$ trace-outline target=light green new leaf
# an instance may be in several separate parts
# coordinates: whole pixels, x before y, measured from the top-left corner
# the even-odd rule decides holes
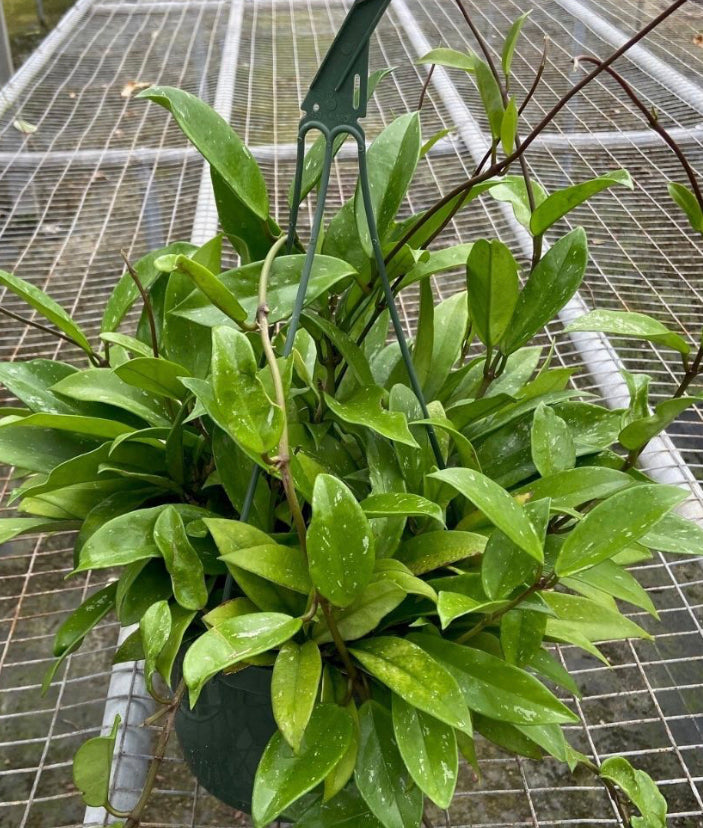
[[[305,555],[299,547],[285,546],[266,541],[264,544],[244,547],[230,551],[220,557],[227,564],[245,570],[274,583],[300,593],[307,595],[312,587]]]
[[[418,646],[405,639],[381,636],[358,642],[349,650],[369,673],[410,704],[452,726],[471,734],[471,720],[458,685],[453,677],[445,668]]]
[[[472,243],[465,243],[434,251],[430,251],[426,259],[422,259],[409,269],[401,282],[401,289],[415,282],[424,280],[431,276],[453,270],[463,269],[473,245]]]
[[[529,10],[516,18],[512,24],[505,39],[501,55],[502,65],[506,79],[509,79],[512,63],[517,42],[524,24],[531,11]]]
[[[641,817],[633,816],[631,820],[632,828],[666,828],[667,822],[667,802],[650,776],[643,771],[636,769],[623,757],[616,756],[606,759],[602,764],[600,770],[600,776],[617,784],[635,806],[640,810]]]
[[[147,688],[153,695],[152,677],[157,668],[157,660],[167,643],[171,633],[171,625],[172,621],[168,601],[162,600],[151,605],[139,621],[139,626],[145,657],[144,675]]]
[[[431,64],[444,67],[461,69],[469,73],[474,73],[478,58],[472,51],[462,52],[448,48],[438,48],[432,50],[416,61],[416,64]]]
[[[618,440],[627,450],[637,450],[644,446],[655,436],[666,428],[685,410],[690,406],[703,400],[702,396],[688,397],[687,396],[660,401],[656,406],[653,414],[633,420],[619,433]]]
[[[251,657],[275,648],[292,638],[300,628],[302,624],[301,620],[282,613],[268,612],[260,612],[231,618],[200,636],[190,647],[185,656],[183,666],[183,675],[190,692],[190,704],[194,706],[206,681],[219,672]]]
[[[85,804],[92,807],[102,807],[109,802],[109,793],[111,772],[114,748],[118,730],[121,723],[121,717],[116,715],[110,733],[105,736],[94,737],[83,743],[76,753],[73,760],[73,780]]]
[[[679,335],[671,331],[663,324],[657,320],[644,314],[633,312],[625,312],[600,309],[592,311],[569,324],[566,329],[567,333],[577,331],[590,331],[606,333],[614,336],[631,337],[644,340],[670,348],[684,355],[690,353],[690,345]]]
[[[401,412],[395,411],[391,412],[382,407],[382,400],[384,396],[384,390],[379,386],[372,386],[359,388],[353,395],[343,402],[339,402],[325,393],[325,400],[331,411],[344,422],[354,425],[364,426],[394,441],[417,448],[418,444],[410,432],[406,418]]]
[[[542,544],[532,523],[524,510],[502,487],[486,476],[472,469],[461,469],[455,468],[434,472],[430,476],[448,484],[473,503],[493,524],[522,549],[539,562],[543,560]]]
[[[694,522],[674,513],[669,513],[640,538],[640,543],[646,547],[665,552],[698,556],[703,556],[703,528]]]
[[[432,353],[432,370],[423,389],[427,400],[435,399],[460,356],[463,337],[468,325],[469,317],[467,294],[462,291],[451,296],[437,305],[434,310],[434,331]]]
[[[21,298],[76,343],[85,353],[92,354],[93,350],[85,334],[62,307],[36,286],[0,269],[0,284]]]
[[[360,505],[366,515],[370,518],[402,516],[428,517],[444,525],[444,515],[440,506],[424,497],[411,493],[389,492],[380,494],[374,494],[362,501]]]
[[[478,59],[475,66],[474,77],[490,127],[491,133],[494,139],[499,139],[501,135],[501,129],[504,112],[503,101],[499,85],[492,71],[485,61]]]
[[[446,668],[457,681],[469,708],[489,717],[518,724],[534,724],[575,722],[579,719],[535,678],[523,670],[508,664],[501,659],[479,650],[425,634],[415,634],[410,637]]]
[[[492,347],[502,336],[508,327],[517,302],[519,289],[517,264],[508,247],[498,240],[479,239],[474,243],[467,261],[468,308],[474,329],[480,340],[488,347]]]
[[[145,357],[136,357],[114,369],[114,373],[124,382],[133,387],[142,389],[157,396],[175,399],[182,399],[186,393],[186,389],[180,381],[178,377],[189,376],[190,372],[184,367],[163,358]]]
[[[156,660],[156,668],[167,686],[171,686],[171,680],[174,664],[181,648],[185,634],[196,616],[196,611],[187,610],[175,603],[170,603],[169,607],[171,614],[171,623],[169,637]],[[145,657],[141,654],[137,660]]]
[[[346,641],[352,641],[360,638],[374,630],[385,616],[393,610],[404,600],[406,593],[400,586],[388,580],[372,581],[352,603],[342,609],[333,611],[336,626],[342,638]],[[313,637],[320,643],[327,643],[333,640],[326,623],[322,620],[313,627]]]
[[[247,313],[234,295],[225,286],[220,279],[207,268],[186,256],[178,255],[175,261],[175,269],[186,274],[215,307],[235,322],[242,322],[247,318]]]
[[[420,156],[421,144],[419,113],[407,113],[394,120],[373,142],[367,151],[368,170],[372,209],[380,239],[384,239],[394,220],[416,168]],[[365,253],[370,257],[373,252],[360,183],[355,194],[354,206],[358,233]]]
[[[502,121],[500,134],[501,144],[504,152],[507,156],[511,155],[515,147],[515,138],[517,129],[518,117],[518,108],[514,97],[511,97],[505,110]]]
[[[154,527],[154,540],[162,555],[172,581],[174,596],[179,605],[186,609],[193,610],[202,609],[207,602],[208,592],[206,587],[203,567],[197,552],[188,539],[183,521],[177,510],[172,506],[167,506],[157,517]]]
[[[293,803],[323,780],[347,751],[352,738],[353,724],[350,713],[335,704],[320,704],[315,707],[302,739],[298,753],[294,753],[281,734],[277,732],[267,745],[256,772],[252,800],[252,814],[256,828],[264,828]]]
[[[390,713],[375,701],[366,701],[359,710],[360,739],[355,776],[356,786],[371,810],[385,828],[418,828],[422,815],[423,799],[421,790],[412,784],[397,745]]]
[[[543,597],[556,614],[556,618],[548,617],[546,635],[559,641],[566,641],[582,646],[593,642],[633,638],[652,639],[651,635],[617,611],[584,597],[564,593],[546,592]]]
[[[522,176],[508,175],[496,181],[496,185],[490,189],[490,195],[498,201],[511,204],[516,220],[528,230],[532,213],[525,180]],[[531,179],[530,184],[535,206],[540,204],[547,198],[547,194],[543,187],[535,181]]]
[[[318,645],[313,641],[308,640],[301,646],[290,640],[281,647],[274,666],[271,687],[271,700],[274,717],[283,737],[295,753],[299,752],[305,730],[312,714],[317,696],[322,670],[322,663]]]
[[[376,561],[374,572],[374,578],[381,582],[396,584],[404,593],[423,596],[436,603],[437,599],[437,593],[427,582],[416,576],[412,572],[404,563],[393,558],[381,558]]]
[[[353,494],[343,482],[329,474],[321,474],[316,477],[313,491],[312,514],[307,534],[307,548],[310,576],[315,586],[323,596],[337,606],[344,607],[350,604],[371,580],[375,560],[373,538],[369,522]]]
[[[392,700],[392,713],[393,727],[399,752],[410,774],[417,785],[439,808],[447,809],[451,803],[456,785],[458,772],[458,755],[455,735],[452,728],[433,717],[408,704],[401,698],[394,694]]]
[[[512,353],[522,347],[543,327],[554,318],[556,314],[573,296],[581,283],[587,265],[588,255],[586,236],[583,228],[577,227],[552,245],[531,273],[518,299],[510,326],[501,342],[501,350],[505,353]]]
[[[404,542],[396,553],[396,558],[401,561],[416,575],[421,575],[468,558],[475,557],[483,553],[486,546],[486,537],[475,533],[451,530],[425,533],[416,536]]]
[[[555,568],[556,573],[561,576],[572,575],[610,558],[636,541],[657,523],[675,506],[686,498],[686,492],[680,488],[658,484],[647,484],[627,489],[615,494],[599,504],[581,520],[569,534],[560,551]]]
[[[531,431],[531,454],[535,466],[542,477],[546,477],[574,467],[576,460],[576,451],[571,432],[567,424],[550,406],[540,403],[534,414]]]
[[[692,228],[697,231],[703,233],[703,212],[697,198],[689,188],[679,183],[673,182],[669,182],[668,187],[668,192],[670,196],[686,215]]]
[[[263,454],[277,445],[283,427],[284,413],[268,397],[257,371],[257,365],[252,346],[243,333],[227,327],[216,327],[212,333],[213,348],[212,359],[212,384],[216,400],[223,419],[222,423],[229,435],[244,448],[257,454]]]
[[[437,609],[443,630],[450,625],[454,620],[465,615],[474,613],[489,614],[507,607],[508,601],[487,601],[473,598],[463,594],[450,591],[441,590],[438,595]]]
[[[530,230],[535,235],[541,235],[553,224],[576,207],[597,193],[615,184],[623,185],[629,189],[634,189],[634,185],[630,176],[626,170],[622,169],[598,177],[589,181],[571,186],[553,193],[541,204],[534,210],[530,223]]]

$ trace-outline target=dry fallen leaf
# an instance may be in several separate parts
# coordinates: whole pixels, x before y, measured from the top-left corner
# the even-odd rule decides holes
[[[26,121],[22,119],[18,118],[13,121],[13,127],[20,132],[30,135],[36,132],[38,128],[37,126]]]
[[[122,97],[127,98],[131,97],[136,92],[152,85],[151,82],[133,81],[128,81],[123,87],[120,93]]]
[[[693,43],[697,46],[703,48],[703,32],[700,32],[694,36],[692,40]]]

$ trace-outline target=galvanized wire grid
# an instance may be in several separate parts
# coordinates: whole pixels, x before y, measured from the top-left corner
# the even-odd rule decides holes
[[[176,84],[214,102],[230,5],[224,1],[82,2],[15,99],[4,105],[0,128],[0,265],[48,289],[91,333],[97,330],[104,298],[120,272],[119,247],[136,257],[151,247],[191,235],[202,168],[162,111],[121,95],[129,82]],[[69,611],[110,576],[64,580],[71,567],[71,536],[15,540],[0,552],[0,826],[48,828],[83,824],[84,810],[71,784],[70,760],[79,743],[100,731],[117,631],[115,622],[101,625],[42,700],[38,687],[49,664],[52,634]],[[700,248],[666,198],[665,181],[682,179],[671,155],[643,131],[642,121],[607,79],[573,102],[529,155],[531,170],[548,189],[625,165],[637,180],[637,191],[614,190],[599,196],[575,215],[588,231],[593,259],[583,299],[590,305],[645,311],[695,337],[703,326]],[[659,557],[638,570],[661,615],[659,624],[638,611],[630,615],[657,636],[655,641],[605,645],[612,669],[568,646],[558,653],[583,686],[583,698],[574,704],[582,723],[568,730],[573,745],[599,759],[622,752],[658,779],[670,804],[670,826],[703,826],[703,644],[701,638],[703,583],[699,562]],[[231,121],[259,156],[279,219],[285,212],[299,102],[345,11],[345,4],[316,0],[259,0],[244,5]],[[509,759],[482,742],[483,778],[478,783],[464,767],[451,817],[453,826],[618,825],[615,812],[603,790],[582,774],[573,778],[555,763]],[[583,51],[606,56],[602,21],[628,34],[662,8],[659,2],[587,0],[567,13],[561,0],[537,0],[515,62],[517,98],[529,87],[546,32],[552,43],[544,87],[525,112],[533,124],[576,78],[571,57]],[[366,123],[370,138],[394,116],[415,106],[425,72],[413,67],[419,35],[432,45],[469,45],[465,28],[450,0],[394,0],[373,49],[373,65],[398,67],[379,89]],[[445,90],[432,85],[422,118],[425,135],[447,126],[460,126],[421,167],[406,206],[407,212],[420,210],[468,174],[473,166],[465,128]],[[173,744],[144,825],[157,828],[247,825],[247,819],[218,804],[194,783]],[[650,63],[622,60],[619,68],[637,90],[658,107],[663,122],[676,129],[693,163],[703,174],[703,150],[699,133],[703,112],[672,76],[666,83]],[[703,26],[703,10],[691,3],[647,43],[648,53],[699,86],[703,55],[692,39]],[[522,252],[510,216],[487,200],[454,221],[448,235],[463,240],[499,235]],[[79,356],[38,331],[6,324],[0,335],[1,359]],[[656,395],[673,386],[672,354],[616,341],[617,353],[626,367],[651,373]],[[696,410],[669,431],[695,476],[703,478],[703,420]],[[487,7],[466,3],[493,49],[524,5],[497,0]],[[543,340],[554,340],[562,365],[583,365],[584,356],[555,322]],[[331,189],[332,207],[352,193],[354,161],[338,161]],[[473,86],[457,74],[450,76],[462,99],[485,132]],[[461,287],[461,273],[434,283],[442,297]],[[39,127],[32,136],[23,136],[11,125],[17,116]],[[411,296],[401,310],[410,329],[417,309]],[[602,387],[586,376],[581,385],[602,395]],[[662,468],[678,460],[662,454]],[[608,133],[595,144],[592,133]],[[13,487],[6,475],[3,495]]]

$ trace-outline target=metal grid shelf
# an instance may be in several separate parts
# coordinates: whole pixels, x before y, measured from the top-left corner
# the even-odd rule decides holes
[[[119,247],[136,257],[150,248],[213,226],[202,184],[202,166],[164,114],[120,94],[127,82],[146,81],[184,87],[221,109],[259,157],[279,218],[284,215],[299,101],[346,10],[349,0],[80,0],[41,49],[0,94],[0,264],[50,291],[95,333],[105,298],[120,271]],[[86,813],[70,781],[70,758],[80,742],[101,730],[113,674],[110,663],[119,632],[114,622],[101,625],[42,700],[38,690],[49,661],[53,633],[69,611],[108,577],[63,581],[71,566],[71,537],[20,539],[0,549],[0,825],[15,828],[50,828],[104,824],[103,814]],[[588,304],[652,313],[692,335],[703,326],[703,283],[700,277],[701,246],[670,207],[664,193],[666,177],[679,177],[675,163],[606,79],[573,102],[527,156],[534,176],[550,188],[624,165],[639,184],[635,192],[605,192],[575,216],[590,234],[592,263],[582,299]],[[622,752],[658,779],[669,802],[671,828],[703,827],[703,577],[699,562],[658,558],[639,568],[639,575],[661,614],[660,624],[637,612],[632,616],[656,635],[655,641],[604,645],[611,669],[569,646],[558,653],[583,687],[583,699],[572,703],[582,722],[568,731],[573,745],[599,758]],[[509,759],[484,742],[481,781],[464,767],[451,819],[455,828],[514,826],[617,826],[613,805],[589,777],[571,776],[555,763]],[[535,0],[515,63],[519,89],[526,90],[546,33],[552,43],[545,85],[526,110],[528,123],[535,123],[578,76],[571,61],[576,53],[608,54],[612,37],[628,34],[661,9],[661,0]],[[641,52],[619,62],[623,73],[683,141],[696,168],[703,174],[702,50],[691,39],[703,26],[703,7],[690,3],[648,41]],[[394,0],[373,45],[373,65],[398,67],[379,89],[366,122],[371,138],[396,115],[415,107],[424,75],[413,66],[420,44],[468,46],[465,28],[450,0]],[[445,84],[434,82],[422,116],[426,135],[454,125],[458,129],[429,156],[411,190],[407,211],[420,210],[470,171],[485,125],[478,117],[472,86],[453,73]],[[144,823],[145,828],[221,828],[250,823],[216,801],[193,782],[173,743]],[[555,344],[562,365],[589,365],[582,387],[618,399],[617,363],[651,373],[656,394],[674,383],[666,358],[656,348],[613,341],[614,351],[583,352],[556,321],[542,338]],[[648,462],[652,473],[681,475],[686,460],[692,508],[703,509],[703,500],[693,478],[703,479],[703,415],[695,409],[670,429],[670,438]],[[508,212],[487,200],[454,221],[448,231],[458,241],[499,234],[520,254],[523,242]],[[79,356],[36,330],[6,325],[0,333],[0,359]],[[466,4],[493,49],[524,5],[511,0]],[[129,749],[123,741],[120,762],[139,762],[147,754],[149,737],[132,710]],[[353,191],[354,164],[338,160],[329,196],[337,205]],[[116,702],[139,701],[139,674],[130,668]],[[434,283],[439,296],[460,288],[464,277],[456,273]],[[11,124],[18,116],[38,126],[37,133],[23,137]],[[409,329],[418,309],[411,295],[402,308]],[[3,496],[13,487],[7,473],[1,481]]]

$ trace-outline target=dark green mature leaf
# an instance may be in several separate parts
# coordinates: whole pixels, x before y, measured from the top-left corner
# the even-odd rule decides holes
[[[482,651],[425,634],[415,634],[410,637],[445,667],[457,681],[469,708],[489,717],[518,724],[534,724],[574,722],[579,719],[535,678],[526,672]]]
[[[653,318],[641,313],[616,311],[603,309],[599,309],[590,312],[569,324],[565,331],[592,331],[606,333],[614,336],[631,337],[648,341],[670,348],[684,355],[690,353],[690,345],[678,334],[669,330],[664,324]]]
[[[432,370],[423,389],[427,399],[431,400],[436,398],[449,375],[451,369],[459,358],[464,334],[467,329],[469,317],[468,313],[467,295],[462,291],[451,296],[437,305],[434,311],[434,332],[432,354]]]
[[[372,143],[367,153],[369,179],[372,207],[380,240],[384,239],[395,218],[408,186],[413,176],[420,156],[421,144],[419,113],[407,113],[394,120]],[[365,254],[370,257],[373,252],[360,185],[358,184],[354,202],[357,229]]]
[[[560,641],[568,641],[583,647],[582,642],[593,642],[631,638],[653,639],[651,635],[617,611],[601,605],[587,598],[564,593],[546,592],[543,597],[556,614],[556,618],[548,617],[546,635]]]
[[[456,739],[452,728],[433,717],[408,704],[394,693],[392,701],[392,713],[393,727],[399,752],[411,776],[420,789],[440,808],[448,808],[453,798],[458,772],[458,757]]]
[[[20,424],[13,424],[11,428],[0,428],[0,462],[31,472],[50,473],[53,468],[75,457],[97,448],[99,443],[95,438],[87,437],[45,428],[25,428]]]
[[[360,638],[374,630],[385,616],[398,606],[405,598],[406,592],[396,583],[386,580],[372,581],[349,605],[333,613],[336,625],[340,635],[346,641],[352,641]],[[326,623],[322,620],[313,627],[313,637],[320,643],[327,643],[333,640]]]
[[[90,437],[111,440],[134,431],[132,427],[116,420],[93,417],[87,417],[74,414],[62,414],[36,413],[1,424],[1,429],[10,429],[17,425],[23,428],[49,428],[58,431],[66,431]]]
[[[559,576],[573,575],[613,556],[636,541],[658,522],[675,506],[686,498],[686,492],[680,488],[658,484],[635,486],[615,494],[595,507],[569,534],[558,556],[555,570]]]
[[[246,464],[246,455],[222,429],[214,428],[212,436],[212,449],[219,481],[236,512],[241,514],[246,496],[249,480],[249,476],[241,474]],[[268,516],[269,491],[264,479],[260,477],[257,486],[251,510],[249,519],[252,524],[261,527],[267,524]]]
[[[530,661],[529,668],[553,682],[557,685],[562,687],[577,698],[581,698],[581,693],[577,685],[570,674],[552,654],[543,648],[540,648]]]
[[[411,785],[407,770],[398,749],[390,713],[375,701],[366,701],[359,710],[360,740],[355,776],[356,784],[362,796],[374,814],[385,828],[415,828],[419,826],[422,815],[423,801],[421,790]]]
[[[269,581],[299,593],[307,595],[312,587],[305,555],[299,547],[289,547],[265,541],[263,544],[239,548],[222,555],[222,559],[228,566],[233,565],[236,569],[243,569]]]
[[[519,286],[517,264],[508,247],[498,240],[479,239],[474,243],[467,261],[468,304],[470,316],[477,336],[488,347],[492,347],[504,334],[510,322],[518,297]]]
[[[196,615],[195,611],[187,610],[172,602],[169,606],[171,616],[170,633],[168,638],[156,660],[156,668],[166,684],[170,688],[173,667],[182,645],[184,637]],[[144,657],[143,653],[140,658]]]
[[[212,333],[213,350],[212,359],[212,385],[221,419],[219,423],[236,442],[246,449],[257,454],[262,454],[277,445],[283,426],[284,414],[269,398],[257,371],[257,365],[252,346],[243,333],[226,327],[216,327]]]
[[[523,26],[531,11],[530,9],[515,19],[510,28],[504,42],[501,56],[502,66],[507,80],[510,75],[515,48]]]
[[[274,666],[271,687],[271,699],[274,717],[283,737],[295,753],[299,752],[303,737],[314,708],[322,671],[322,663],[318,644],[309,640],[301,645],[289,640],[281,647]]]
[[[529,664],[536,653],[540,648],[546,629],[547,618],[546,614],[515,609],[505,613],[501,619],[500,626],[501,644],[506,662],[521,667]]]
[[[134,511],[119,515],[103,524],[90,536],[81,549],[80,559],[75,572],[120,566],[148,558],[159,557],[161,553],[153,537],[156,520],[166,505]],[[206,517],[210,514],[207,510],[187,504],[175,504],[171,507],[176,509],[186,523]]]
[[[489,614],[507,607],[508,601],[487,601],[481,598],[477,599],[460,593],[441,590],[438,596],[437,608],[442,628],[445,629],[456,619],[466,615],[475,613],[482,614]]]
[[[666,552],[699,556],[703,556],[703,528],[694,522],[674,513],[670,513],[663,518],[640,539],[640,543],[646,547]]]
[[[489,518],[495,526],[527,553],[541,563],[543,559],[542,543],[523,508],[500,486],[486,476],[472,469],[447,469],[433,473],[429,476],[449,484],[469,500]]]
[[[325,393],[325,400],[331,411],[344,422],[367,427],[379,434],[397,442],[414,447],[419,446],[409,430],[406,417],[398,411],[389,411],[381,406],[385,391],[380,387],[375,385],[370,387],[363,387],[355,391],[353,395],[343,402],[339,402]]]
[[[368,518],[403,516],[429,517],[444,525],[444,515],[440,506],[424,497],[412,493],[394,492],[378,494],[372,495],[361,502],[361,507]]]
[[[635,816],[631,818],[632,828],[666,828],[667,822],[667,802],[650,776],[643,771],[635,769],[625,758],[616,756],[606,759],[602,764],[600,770],[600,776],[617,784],[635,806],[640,810],[641,817]]]
[[[179,605],[186,609],[195,610],[201,609],[205,606],[208,596],[203,567],[197,552],[189,541],[182,518],[174,506],[168,506],[159,513],[154,526],[154,540],[162,555],[167,569],[171,577],[174,596]]]
[[[553,507],[572,508],[591,500],[604,499],[617,492],[634,485],[635,481],[627,474],[618,470],[605,467],[583,466],[554,474],[534,481],[523,486],[516,490],[515,495],[529,495],[532,502],[551,497]]]
[[[328,801],[319,798],[296,822],[296,828],[383,828],[383,824],[376,818],[362,797],[355,785],[349,785]]]
[[[685,410],[692,405],[703,400],[703,396],[688,397],[687,396],[660,401],[656,406],[653,414],[633,420],[619,433],[618,440],[628,450],[636,450],[642,448],[655,436],[666,428]]]
[[[101,807],[109,802],[109,792],[113,753],[117,734],[121,721],[121,716],[116,715],[112,727],[108,735],[91,738],[81,745],[73,758],[73,782],[80,792],[85,804],[92,807]]]
[[[500,720],[493,719],[476,713],[474,717],[477,732],[509,753],[535,760],[541,760],[544,754],[538,745],[518,728],[519,726]]]
[[[58,531],[67,531],[78,528],[81,525],[73,521],[63,521],[47,520],[41,517],[35,517],[23,518],[6,518],[0,519],[0,544],[4,544],[14,538],[24,534],[45,532],[50,533]]]
[[[548,198],[535,209],[530,222],[530,230],[535,235],[541,235],[553,224],[576,207],[597,193],[615,184],[623,185],[629,189],[633,189],[634,185],[630,176],[626,170],[622,169],[598,177],[587,182],[580,183],[552,193]]]
[[[395,556],[401,561],[417,576],[457,562],[464,559],[480,555],[486,547],[486,537],[482,535],[464,531],[426,532],[403,542]]]
[[[367,519],[353,494],[343,482],[329,474],[319,474],[315,481],[313,494],[312,515],[307,534],[307,550],[311,580],[320,593],[334,604],[341,607],[349,605],[361,592],[371,579],[375,559],[372,532]]]
[[[407,702],[451,726],[471,734],[471,722],[458,685],[450,673],[440,664],[417,645],[401,638],[382,636],[357,642],[350,651],[368,672]]]
[[[92,354],[93,350],[85,334],[62,307],[36,286],[0,269],[0,284],[21,298],[76,343],[85,353]]]
[[[423,281],[430,277],[447,271],[463,269],[473,246],[473,243],[465,243],[438,250],[429,251],[427,258],[420,259],[406,274],[401,281],[401,289],[418,281]]]
[[[344,358],[359,384],[363,386],[374,386],[374,378],[364,353],[349,336],[336,326],[324,318],[313,314],[303,313],[303,323],[320,331],[331,341],[335,348]]]
[[[183,675],[190,692],[190,704],[194,706],[206,681],[219,672],[251,657],[275,648],[292,638],[302,625],[301,620],[282,613],[263,612],[249,614],[231,618],[202,635],[189,648],[184,658]]]
[[[302,739],[298,753],[294,753],[281,734],[276,732],[267,746],[258,767],[254,783],[252,803],[252,813],[255,826],[262,828],[268,825],[289,806],[322,781],[342,757],[348,748],[352,738],[353,723],[349,712],[334,704],[320,704],[315,707]]]
[[[679,183],[669,181],[668,190],[670,196],[686,215],[692,228],[697,231],[703,233],[703,212],[697,198],[689,188]]]
[[[115,582],[94,593],[75,610],[61,625],[55,635],[53,647],[53,654],[57,658],[45,675],[42,686],[42,694],[46,692],[57,671],[67,656],[76,650],[81,644],[86,636],[115,606],[117,583]]]
[[[599,564],[584,571],[570,578],[562,579],[562,584],[580,593],[582,587],[594,588],[614,597],[644,609],[654,616],[658,618],[657,612],[651,599],[646,591],[632,575],[620,566],[611,560],[605,560]]]
[[[574,467],[576,459],[576,451],[573,438],[567,423],[550,407],[541,402],[536,409],[533,419],[531,434],[532,459],[541,476],[545,477]]]
[[[583,228],[577,227],[552,245],[533,270],[519,296],[510,326],[501,343],[501,350],[505,353],[513,353],[529,341],[541,328],[545,326],[572,297],[581,283],[587,265],[588,255],[586,236]]]
[[[56,361],[41,359],[28,360],[30,361],[0,363],[0,383],[33,412],[39,412],[61,414],[79,414],[81,406],[72,400],[66,400],[48,390],[61,379],[78,371],[75,367]]]
[[[167,600],[161,600],[151,605],[139,621],[139,626],[145,657],[144,675],[147,688],[153,695],[153,687],[152,683],[153,673],[157,671],[157,660],[167,643],[171,633],[171,613]]]
[[[180,381],[179,377],[188,376],[190,372],[185,367],[162,358],[146,357],[136,357],[114,369],[114,373],[124,382],[131,386],[141,389],[160,397],[165,397],[178,400],[183,398],[186,393],[186,389]]]

